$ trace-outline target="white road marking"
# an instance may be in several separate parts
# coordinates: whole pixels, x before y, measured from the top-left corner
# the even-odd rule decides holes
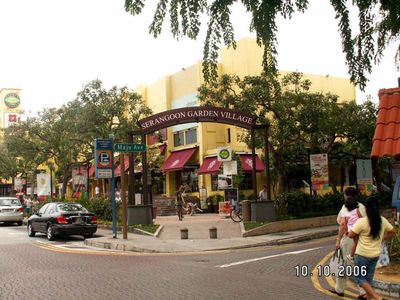
[[[14,235],[26,235],[26,233],[20,232],[10,232],[7,234]]]
[[[318,248],[314,248],[296,251],[280,253],[280,254],[273,255],[262,257],[245,260],[217,266],[216,267],[223,268],[232,267],[230,266],[235,266],[248,263],[254,262],[267,259],[272,258],[289,255],[295,255],[311,251],[323,248],[321,247],[316,247]]]

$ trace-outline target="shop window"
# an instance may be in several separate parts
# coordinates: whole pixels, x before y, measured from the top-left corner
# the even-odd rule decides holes
[[[198,168],[194,168],[196,169],[187,170],[181,172],[180,182],[179,185],[185,182],[188,184],[191,190],[191,192],[197,192],[199,191],[198,186],[198,173],[197,175]]]
[[[218,173],[214,173],[210,174],[211,176],[211,190],[214,191],[218,191]]]
[[[184,145],[184,135],[183,131],[178,131],[180,132],[175,132],[174,135],[174,145],[175,147],[179,146]]]
[[[249,190],[253,189],[252,178],[252,173],[243,173],[243,177],[240,183],[239,184],[239,189],[245,190]]]
[[[188,129],[185,133],[185,144],[193,144],[197,142],[197,128],[190,128],[192,129]]]
[[[175,147],[185,145],[197,143],[197,128],[190,128],[190,129],[179,131],[174,133],[174,145]]]

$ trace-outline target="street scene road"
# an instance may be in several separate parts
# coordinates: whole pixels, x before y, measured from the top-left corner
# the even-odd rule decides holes
[[[303,276],[296,273],[296,266],[306,268],[310,273],[332,251],[333,239],[329,238],[289,245],[204,253],[162,254],[145,254],[101,250],[87,247],[83,243],[83,238],[72,236],[49,243],[44,235],[28,238],[25,227],[0,225],[0,266],[1,272],[0,299],[221,299],[334,299],[325,289],[329,287],[331,279],[317,276]],[[100,229],[97,236],[106,232]]]

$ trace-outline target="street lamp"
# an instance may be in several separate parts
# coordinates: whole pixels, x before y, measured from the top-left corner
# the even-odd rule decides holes
[[[307,143],[306,146],[308,162],[308,167],[310,175],[309,176],[309,192],[311,196],[312,194],[312,177],[311,162],[310,158],[311,154],[311,147],[312,147],[311,143]]]

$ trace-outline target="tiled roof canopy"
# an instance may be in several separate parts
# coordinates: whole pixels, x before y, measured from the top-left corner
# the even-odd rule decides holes
[[[381,89],[379,92],[379,97],[380,101],[377,120],[373,142],[371,157],[375,157],[392,156],[398,159],[400,158],[400,88],[393,88],[391,89]]]

